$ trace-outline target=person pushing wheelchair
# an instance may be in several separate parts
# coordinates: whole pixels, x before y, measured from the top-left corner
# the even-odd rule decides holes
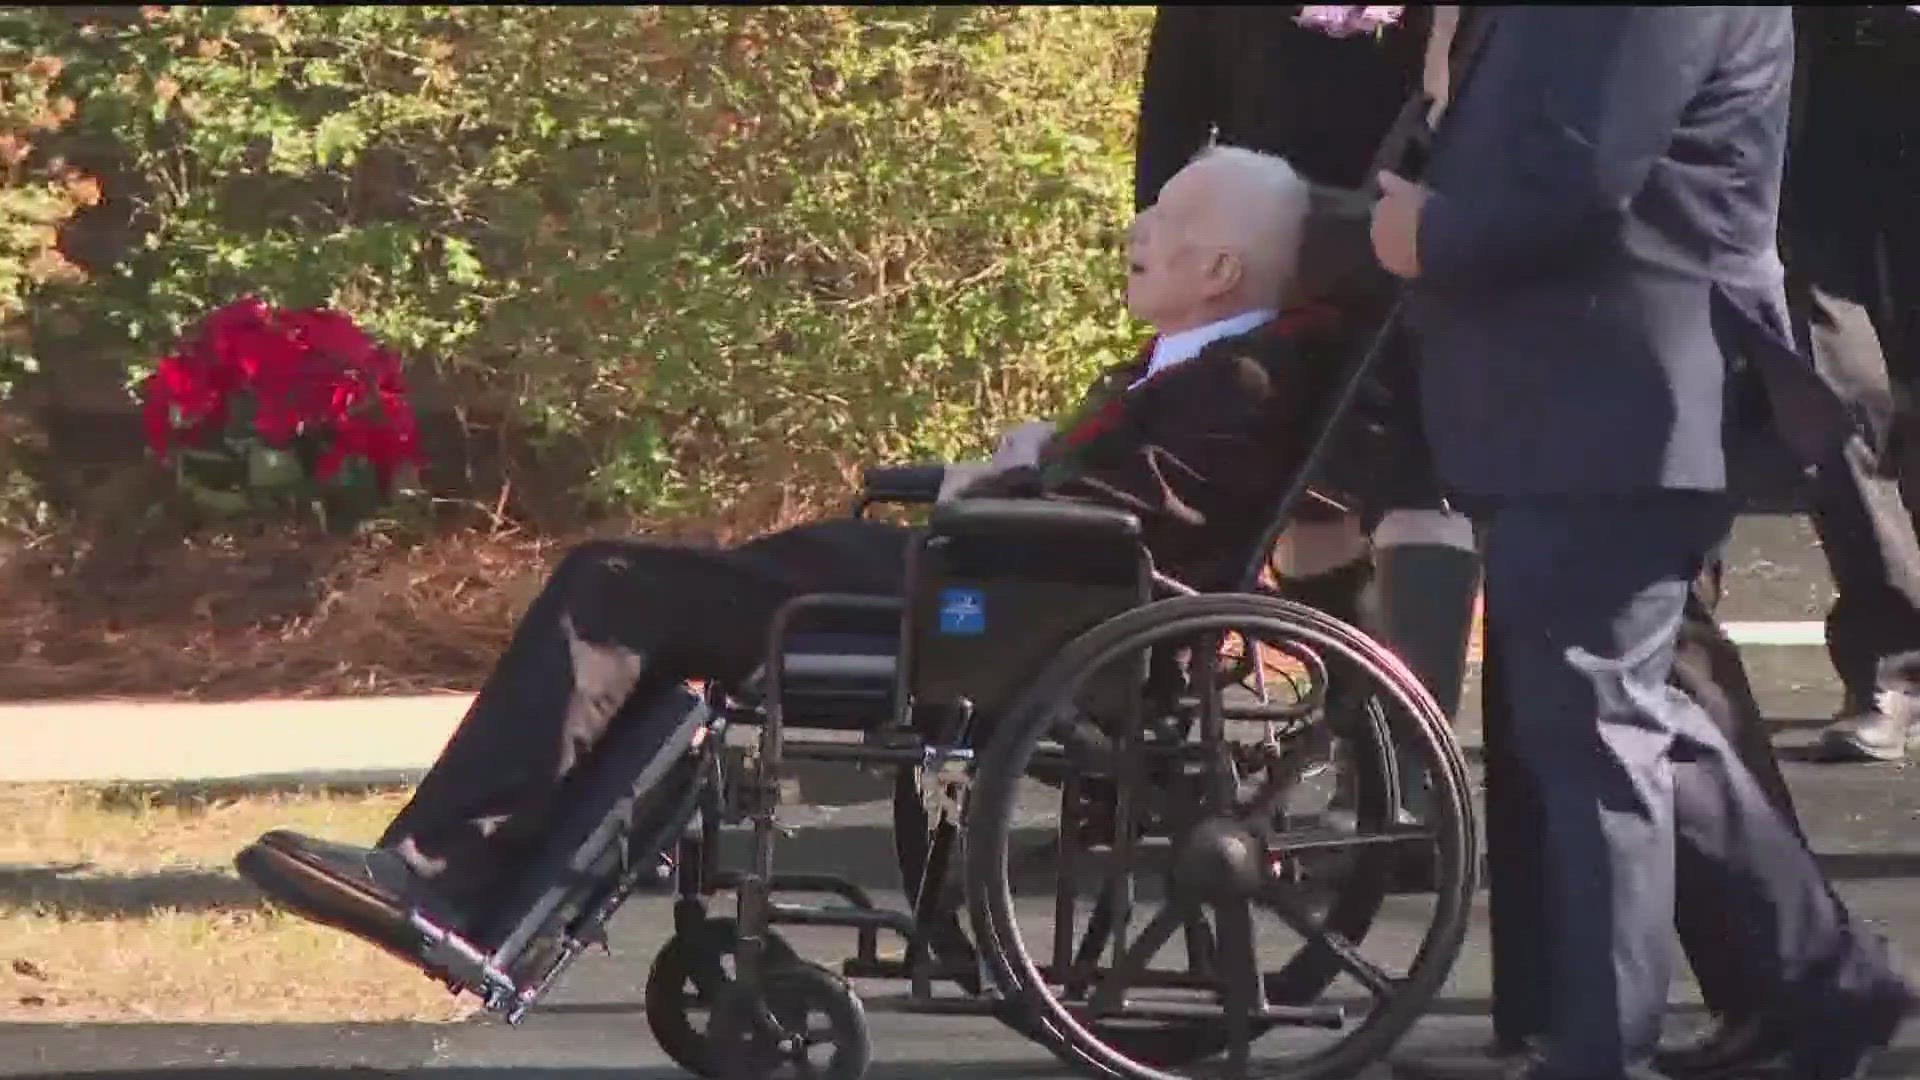
[[[943,498],[992,497],[1083,501],[1133,512],[1157,567],[1197,589],[1230,585],[1241,553],[1307,452],[1316,416],[1354,342],[1342,325],[1371,326],[1391,297],[1391,283],[1370,262],[1364,214],[1341,215],[1277,156],[1215,147],[1194,158],[1135,220],[1129,242],[1128,305],[1157,334],[1138,358],[1102,374],[1077,410],[1056,429],[1030,425],[1003,442],[994,462],[950,471]],[[242,876],[301,915],[390,947],[403,940],[408,909],[457,931],[485,920],[565,806],[567,781],[617,722],[647,714],[624,706],[698,679],[735,688],[760,666],[769,623],[782,602],[809,592],[899,595],[912,531],[904,526],[846,518],[806,524],[723,550],[640,540],[589,542],[566,555],[529,608],[469,711],[412,797],[372,848],[351,847],[284,831],[268,832],[235,859]]]

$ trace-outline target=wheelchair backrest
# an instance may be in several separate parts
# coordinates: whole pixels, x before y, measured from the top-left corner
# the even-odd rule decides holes
[[[1371,222],[1375,194],[1312,183],[1310,209],[1305,224],[1296,274],[1286,297],[1286,305],[1323,305],[1337,312],[1343,324],[1372,330],[1358,334],[1346,365],[1319,384],[1312,414],[1317,420],[1296,471],[1276,488],[1262,528],[1249,533],[1208,582],[1180,582],[1183,591],[1196,586],[1250,592],[1258,588],[1275,546],[1304,499],[1315,497],[1310,489],[1355,413],[1399,328],[1399,282],[1380,266],[1371,247]]]

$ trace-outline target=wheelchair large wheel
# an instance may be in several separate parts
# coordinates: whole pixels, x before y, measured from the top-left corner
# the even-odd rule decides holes
[[[1110,620],[1068,645],[1006,718],[981,758],[966,822],[966,883],[975,939],[1020,1028],[1086,1074],[1164,1080],[1181,1064],[1160,1051],[1170,1043],[1211,1044],[1228,1053],[1227,1072],[1314,1080],[1350,1074],[1383,1056],[1416,1020],[1447,977],[1467,930],[1479,859],[1465,767],[1442,712],[1415,678],[1392,654],[1353,628],[1299,604],[1255,595],[1205,595],[1164,600]],[[1266,739],[1264,765],[1253,768],[1228,736],[1247,724],[1230,721],[1215,686],[1202,693],[1198,731],[1171,745],[1128,734],[1105,740],[1088,730],[1082,695],[1144,675],[1147,655],[1187,649],[1192,656],[1215,656],[1228,638],[1306,658],[1318,671],[1339,670],[1340,697],[1370,703],[1360,714],[1386,728],[1386,741],[1324,712],[1314,720],[1318,740],[1396,746],[1432,783],[1424,821],[1404,823],[1397,814],[1362,814],[1352,834],[1293,830],[1273,812],[1298,776],[1284,743]],[[1116,819],[1097,886],[1111,918],[1092,948],[1067,951],[1077,920],[1065,874],[1051,914],[1017,902],[1009,873],[1021,781],[1050,761],[1113,787]],[[1412,952],[1404,965],[1377,960],[1335,924],[1339,905],[1317,915],[1286,872],[1304,858],[1343,853],[1372,857],[1417,844],[1432,853],[1437,884],[1427,913],[1385,935]],[[1293,935],[1316,960],[1338,966],[1339,984],[1316,1007],[1273,993],[1276,970],[1258,954],[1272,929]],[[1201,979],[1156,969],[1155,958],[1184,931],[1190,955],[1197,937],[1209,941]],[[1134,876],[1141,874],[1167,882],[1161,909],[1132,935]],[[1170,761],[1188,787],[1155,803]],[[1156,848],[1136,825],[1157,817],[1170,838]],[[1027,934],[1052,943],[1053,963],[1037,962]],[[1190,1029],[1219,1032],[1209,1040]]]
[[[1312,895],[1307,908],[1329,930],[1356,944],[1364,941],[1393,883],[1393,850],[1377,845],[1314,860],[1300,859],[1288,867],[1294,884]],[[1355,737],[1345,745],[1345,760],[1316,762],[1318,767],[1338,770],[1340,811],[1352,817],[1354,830],[1377,834],[1390,826],[1398,809],[1399,784],[1391,739],[1379,703],[1364,698],[1335,706],[1354,715],[1348,720]],[[1111,1028],[1101,1038],[1124,1049],[1129,1057],[1159,1067],[1174,1067],[1226,1050],[1228,1041],[1224,1028],[1206,1023]],[[902,887],[909,904],[917,904],[922,872],[930,851],[927,816],[918,791],[918,766],[903,766],[896,772],[893,805],[894,840]],[[1325,948],[1310,943],[1262,978],[1269,1002],[1305,1006],[1317,1000],[1345,971],[1340,959]],[[957,914],[941,914],[928,942],[937,957],[968,968],[958,981],[964,991],[978,993],[976,952]],[[1211,946],[1212,929],[1203,918],[1184,926],[1192,964]],[[1111,907],[1097,907],[1079,941],[1081,950],[1110,932]],[[1012,856],[1029,860],[1039,869],[1053,853],[1049,844]],[[1002,1018],[1019,1030],[1023,1016],[1003,1014]],[[948,880],[958,882],[961,868],[956,861]]]

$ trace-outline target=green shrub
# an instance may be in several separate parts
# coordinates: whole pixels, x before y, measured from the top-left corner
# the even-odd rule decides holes
[[[35,53],[21,43],[0,37],[0,398],[24,375],[35,369],[26,323],[27,305],[42,285],[76,281],[83,275],[57,248],[58,230],[78,210],[99,201],[99,184],[36,145],[71,121],[77,103],[54,89],[64,65],[58,56]]]
[[[849,462],[977,452],[1006,423],[1059,409],[1094,369],[1133,348],[1117,254],[1126,219],[1136,81],[1150,8],[509,7],[152,8],[85,22],[51,8],[10,8],[0,34],[62,56],[81,131],[114,140],[129,165],[106,197],[128,202],[135,239],[111,270],[63,293],[64,351],[110,365],[129,383],[201,314],[246,292],[284,305],[335,304],[434,372],[458,402],[492,401],[531,438],[584,440],[594,466],[587,496],[650,517],[706,514],[752,488],[789,485],[801,496],[842,487]]]

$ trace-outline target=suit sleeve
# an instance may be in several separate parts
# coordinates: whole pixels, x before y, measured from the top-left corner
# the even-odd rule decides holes
[[[1209,8],[1189,5],[1158,6],[1151,32],[1141,90],[1136,134],[1135,211],[1154,203],[1162,186],[1206,144],[1213,123],[1217,94],[1213,78],[1214,58],[1210,55]]]
[[[1579,258],[1617,235],[1618,223],[1673,138],[1683,112],[1702,86],[1726,28],[1725,9],[1681,6],[1563,6],[1505,7],[1487,49],[1501,52],[1497,68],[1489,62],[1466,95],[1474,109],[1495,110],[1483,123],[1494,125],[1485,142],[1506,149],[1486,163],[1476,182],[1431,198],[1422,215],[1418,239],[1422,279],[1435,286],[1494,285],[1531,275],[1554,264]]]

